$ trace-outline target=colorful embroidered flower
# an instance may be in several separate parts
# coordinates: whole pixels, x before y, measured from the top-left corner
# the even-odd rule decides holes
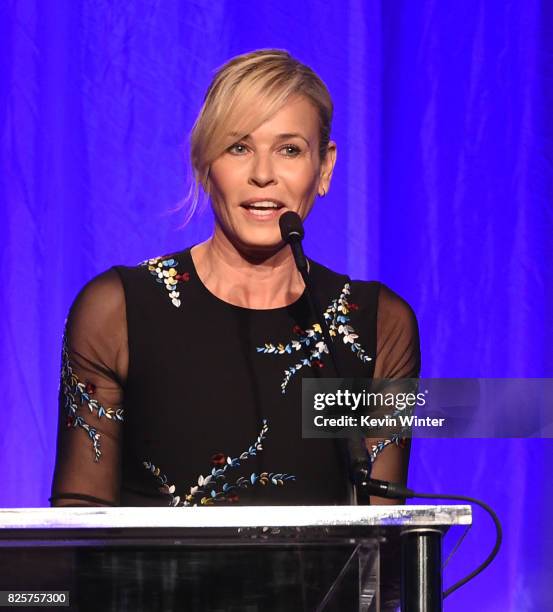
[[[211,457],[211,463],[214,465],[221,466],[225,465],[227,457],[222,453],[217,453]]]
[[[349,325],[340,325],[338,329],[339,333],[343,334],[343,341],[345,344],[350,343],[354,343],[355,339],[357,339],[358,335],[354,333],[354,329]]]
[[[144,261],[141,265],[146,266],[150,272],[156,279],[158,283],[164,284],[172,304],[178,308],[181,306],[180,293],[178,290],[178,283],[182,281],[188,281],[191,275],[187,272],[180,274],[177,269],[178,261],[172,257],[157,257]]]
[[[323,353],[329,353],[329,350],[325,342],[324,341],[320,341],[316,343],[315,347],[318,352],[322,354]]]

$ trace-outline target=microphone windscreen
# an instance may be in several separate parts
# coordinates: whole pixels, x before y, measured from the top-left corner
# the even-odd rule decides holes
[[[286,243],[302,241],[304,237],[304,231],[301,219],[297,213],[292,211],[287,211],[279,217],[279,224],[282,238]]]

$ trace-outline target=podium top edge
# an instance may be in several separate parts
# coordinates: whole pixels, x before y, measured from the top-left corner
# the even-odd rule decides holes
[[[213,507],[122,507],[112,508],[100,507],[54,508],[0,508],[0,529],[23,530],[111,529],[165,529],[202,529],[279,527],[284,528],[318,528],[429,526],[472,525],[472,508],[468,505],[406,505],[388,506],[255,506]]]

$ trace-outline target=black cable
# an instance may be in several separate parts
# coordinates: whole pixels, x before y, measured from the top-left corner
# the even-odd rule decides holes
[[[458,589],[480,573],[489,565],[497,555],[501,546],[502,540],[502,527],[499,518],[493,509],[486,503],[478,499],[466,496],[438,494],[430,494],[416,493],[415,496],[419,498],[436,499],[446,499],[464,501],[478,505],[487,512],[493,520],[496,530],[496,540],[493,549],[485,560],[474,570],[466,576],[444,591],[443,596],[444,599],[453,592]]]
[[[493,520],[496,530],[496,540],[493,549],[485,560],[474,570],[446,590],[443,594],[444,599],[453,592],[465,584],[485,569],[493,560],[497,555],[502,543],[502,528],[500,520],[494,510],[486,503],[478,499],[466,496],[441,494],[419,493],[395,483],[390,483],[369,478],[361,486],[365,488],[368,494],[382,497],[395,498],[403,498],[446,499],[464,501],[478,505],[487,512]]]

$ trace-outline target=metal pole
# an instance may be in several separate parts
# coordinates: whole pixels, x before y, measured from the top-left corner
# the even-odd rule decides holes
[[[401,537],[402,542],[401,551],[401,612],[442,612],[442,576],[441,565],[442,531],[436,528],[414,527],[402,530]]]

